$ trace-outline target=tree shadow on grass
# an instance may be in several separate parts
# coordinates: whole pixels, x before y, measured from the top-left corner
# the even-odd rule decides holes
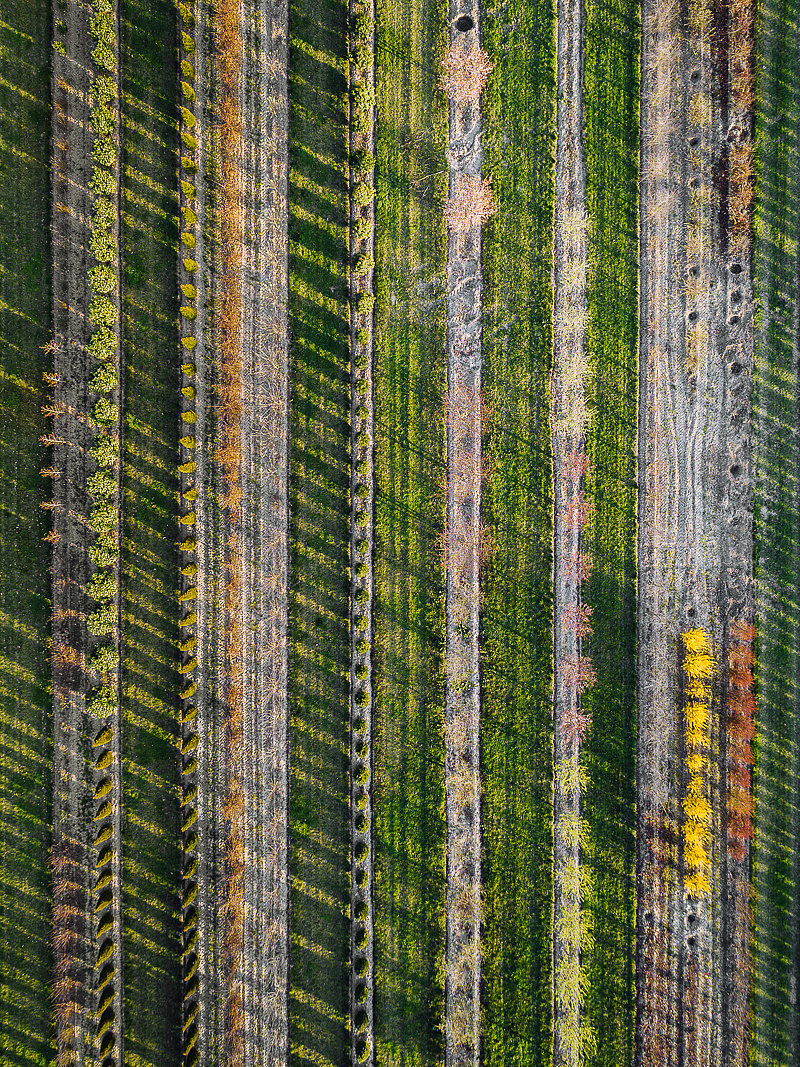
[[[320,4],[297,0],[290,5],[290,247],[290,318],[292,393],[290,573],[290,872],[291,876],[290,1039],[292,1064],[344,1065],[348,1060],[349,854],[348,551],[349,531],[349,365],[346,269],[347,217],[344,52],[347,5],[340,0]]]
[[[0,935],[0,1061],[13,1067],[54,1062],[54,1034],[50,990],[53,975],[50,933],[52,891],[48,865],[51,830],[52,723],[49,656],[46,641],[49,634],[50,545],[40,539],[49,531],[48,514],[38,506],[48,498],[50,482],[39,475],[40,468],[49,466],[49,452],[37,439],[52,427],[40,410],[50,396],[41,374],[52,369],[52,355],[42,350],[50,338],[49,149],[50,113],[50,12],[47,5],[11,0],[3,7],[0,53],[4,81],[0,88],[0,449],[0,615]]]
[[[796,636],[800,579],[800,503],[796,345],[798,256],[796,243],[800,232],[797,158],[800,147],[795,117],[800,103],[800,66],[796,47],[800,15],[796,0],[780,0],[760,8],[756,44],[759,59],[756,111],[758,155],[756,177],[756,238],[754,250],[755,297],[764,314],[756,339],[753,403],[755,471],[756,691],[757,705],[754,783],[755,809],[752,863],[754,898],[751,1058],[754,1067],[786,1067],[797,1062],[800,1051],[798,993],[800,938],[800,890],[798,797],[800,790],[800,658]]]
[[[177,76],[175,53],[176,13],[172,3],[122,0],[123,223],[122,227],[125,420],[124,434],[123,623],[123,912],[125,1063],[166,1067],[180,1061],[181,949],[178,915],[180,878],[177,737],[177,577],[177,505],[175,497],[179,400],[177,325],[175,152],[177,145],[175,95]]]

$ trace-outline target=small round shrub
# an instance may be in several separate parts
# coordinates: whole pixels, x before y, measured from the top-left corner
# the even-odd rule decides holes
[[[357,241],[362,241],[370,236],[372,228],[371,224],[368,218],[360,217],[356,221],[353,230],[353,234]]]
[[[185,411],[181,413],[181,418],[185,423],[190,424],[194,424],[196,421],[196,413],[193,411]]]
[[[104,230],[98,229],[94,229],[91,233],[89,241],[89,252],[98,262],[110,261],[114,258],[116,251],[116,244],[112,235]]]
[[[191,300],[196,298],[197,294],[196,288],[192,283],[181,284],[180,288],[185,298]]]
[[[353,730],[356,735],[363,734],[366,730],[366,719],[360,715],[353,721]],[[366,784],[366,782],[357,780],[359,784]],[[360,770],[368,770],[365,766]]]
[[[353,186],[351,195],[353,204],[357,206],[365,206],[373,201],[374,193],[374,187],[370,184],[366,182],[360,181]]]
[[[117,338],[115,333],[111,328],[103,327],[93,333],[87,346],[87,352],[96,359],[103,361],[107,361],[113,359],[117,349]]]
[[[190,273],[195,273],[198,268],[197,262],[193,259],[189,258],[184,258],[183,261],[184,268]]]
[[[369,936],[366,928],[360,928],[355,936],[355,941],[356,947],[362,950],[366,949],[369,942]]]
[[[197,148],[197,141],[193,134],[184,129],[180,134],[182,142],[187,150],[192,151]]]
[[[357,578],[362,579],[366,578],[369,572],[368,564],[361,562],[356,565],[355,570],[355,574]]]
[[[368,136],[372,128],[372,122],[370,112],[366,110],[356,110],[353,114],[351,122],[351,130],[357,136]]]
[[[102,636],[114,629],[117,623],[117,613],[116,608],[112,605],[105,605],[94,612],[89,614],[87,618],[87,628],[92,635],[96,636]]]
[[[356,395],[362,398],[367,396],[369,389],[369,382],[365,379],[361,379],[356,382],[355,387],[355,391]]]
[[[115,114],[113,110],[105,104],[101,104],[93,109],[90,116],[90,124],[93,131],[98,138],[110,138],[114,132],[115,124]]]
[[[118,510],[116,506],[106,501],[99,501],[93,505],[90,512],[89,519],[89,524],[94,531],[99,533],[106,532],[112,529],[116,524],[118,516]]]
[[[188,577],[194,577],[197,573],[197,567],[195,563],[191,562],[181,568],[181,574]]]
[[[100,436],[90,450],[90,453],[96,461],[100,467],[111,468],[115,466],[118,456],[118,443],[117,439],[104,434]]]
[[[366,1003],[368,994],[366,983],[360,983],[356,986],[355,995],[356,1003],[361,1004]]]
[[[375,301],[374,293],[362,293],[358,295],[356,307],[359,314],[371,314],[373,310]],[[366,367],[366,361],[364,365]]]
[[[369,824],[366,815],[362,814],[357,815],[354,823],[356,831],[361,834],[366,833]]]
[[[182,387],[181,392],[183,396],[190,400],[196,398],[196,391],[195,387],[191,385],[186,386]]]
[[[363,901],[359,901],[356,905],[354,911],[354,916],[357,921],[364,922],[368,916],[368,909],[366,903]]]
[[[366,448],[370,446],[370,437],[368,431],[361,431],[356,438],[359,447]],[[365,512],[363,521],[366,522],[367,517]]]
[[[110,104],[115,100],[117,93],[116,83],[115,79],[108,75],[101,75],[94,78],[92,87],[96,102],[101,106]]]
[[[374,21],[370,14],[366,13],[360,13],[355,16],[353,27],[353,34],[356,41],[360,43],[367,43],[374,29]]]
[[[197,466],[196,462],[192,461],[187,462],[179,465],[178,469],[180,473],[187,474],[195,473]]]
[[[181,179],[181,189],[184,196],[187,200],[192,200],[196,194],[196,188],[191,182]]]
[[[100,602],[108,601],[113,599],[117,591],[117,581],[113,572],[109,571],[102,571],[95,574],[86,584],[86,592],[93,599]]]
[[[361,352],[356,357],[354,361],[355,367],[361,371],[366,370],[369,361],[366,352]],[[367,341],[369,337],[369,330],[365,327],[359,328],[359,333],[364,332],[367,334]],[[366,293],[361,295],[367,295]]]
[[[109,567],[113,566],[117,563],[119,554],[115,539],[111,534],[101,534],[96,540],[94,545],[88,547],[87,554],[92,563],[96,567]]]
[[[362,639],[357,642],[356,647],[357,652],[362,655],[366,654],[369,650],[369,643],[366,639]]]
[[[367,44],[356,44],[353,54],[353,65],[359,70],[365,73],[372,69],[374,61],[373,51]]]
[[[355,781],[360,785],[366,785],[369,780],[369,769],[365,764],[361,764],[357,769],[355,773]]]
[[[358,758],[364,760],[368,754],[368,746],[366,741],[362,739],[359,739],[354,746],[355,752]],[[361,809],[366,808],[368,797],[367,799],[367,794],[363,792],[359,794],[359,803],[356,805]]]
[[[181,231],[181,242],[188,248],[193,250],[196,246],[196,239],[195,235],[187,231]]]
[[[355,876],[355,883],[358,888],[363,889],[368,885],[368,871],[364,868],[357,870]]]
[[[360,605],[368,604],[369,598],[369,594],[367,590],[362,588],[357,591],[355,597],[355,602]]]
[[[96,199],[92,207],[93,225],[103,229],[109,229],[114,223],[116,216],[116,211],[114,203],[109,199],[102,197]]]
[[[90,323],[94,326],[102,326],[113,327],[116,322],[117,312],[115,304],[107,296],[101,295],[96,295],[91,298],[89,309],[89,317]]]
[[[105,644],[99,646],[95,649],[89,662],[90,669],[98,673],[105,674],[116,670],[117,664],[117,654],[115,649],[110,645]]]
[[[192,502],[197,499],[198,495],[198,490],[195,485],[182,494],[184,500]]]
[[[367,540],[362,538],[356,541],[355,548],[356,552],[363,554],[367,552],[369,548],[369,544]],[[359,461],[360,464],[366,461]]]
[[[367,253],[362,253],[357,256],[353,269],[353,272],[356,277],[363,277],[367,276],[374,266],[374,261],[372,256]]]
[[[104,42],[100,40],[91,51],[92,58],[98,67],[113,72],[116,70],[116,60],[113,48]]]
[[[193,307],[180,306],[180,313],[182,317],[189,321],[194,321],[197,317],[197,310]]]
[[[196,367],[194,363],[190,362],[184,362],[181,366],[182,373],[188,377],[193,377],[196,373]],[[191,447],[195,447],[193,443]]]
[[[181,90],[184,98],[190,102],[194,102],[196,100],[196,96],[193,86],[187,81],[181,79]]]
[[[94,164],[106,167],[113,167],[116,161],[116,152],[114,144],[109,138],[101,138],[95,141],[92,150],[92,157]]]
[[[369,1058],[370,1050],[370,1045],[367,1040],[361,1039],[356,1043],[356,1055],[358,1062],[364,1062]]]
[[[197,165],[191,157],[185,155],[180,157],[181,167],[187,172],[193,174],[197,169]]]
[[[95,195],[111,196],[116,191],[116,180],[113,174],[109,171],[99,167],[94,169],[88,183],[90,188]]]
[[[194,68],[191,62],[187,60],[182,60],[180,64],[181,72],[186,79],[193,79],[195,74]]]
[[[101,364],[95,372],[90,381],[90,387],[94,390],[102,393],[111,392],[117,385],[117,373],[114,365],[110,362],[106,362]]]
[[[369,967],[368,960],[364,957],[359,957],[354,964],[354,972],[356,977],[363,978],[367,975]]]
[[[368,706],[369,702],[369,696],[366,690],[361,689],[356,694],[354,700],[355,705],[362,708]]]
[[[360,811],[366,809],[368,805],[368,794],[361,789],[356,796],[355,803],[356,809]],[[360,745],[365,745],[365,742],[359,742],[355,749],[358,753]]]
[[[375,158],[373,153],[366,149],[361,149],[354,154],[353,161],[353,167],[356,172],[362,174],[371,173],[375,167]]]
[[[359,664],[355,669],[355,677],[360,681],[364,681],[368,676],[368,670],[365,664]]]
[[[362,482],[357,484],[355,488],[355,495],[357,499],[363,500],[368,498],[369,494],[369,488],[367,484]],[[356,414],[360,417],[364,417],[361,412],[361,408],[359,408]]]
[[[116,275],[114,269],[107,264],[103,263],[91,268],[88,273],[90,287],[92,292],[106,294],[114,290],[116,286]]]
[[[97,718],[106,718],[114,714],[117,706],[116,695],[113,689],[109,686],[101,686],[93,693],[92,698],[87,705],[87,711]]]
[[[108,499],[116,493],[117,487],[116,479],[109,474],[105,469],[101,468],[87,478],[87,489],[90,495],[98,499]]]

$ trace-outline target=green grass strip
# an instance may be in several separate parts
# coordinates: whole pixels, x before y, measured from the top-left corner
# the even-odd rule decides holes
[[[754,902],[751,1055],[752,1067],[785,1067],[798,1061],[798,1010],[795,993],[798,976],[798,837],[797,798],[800,787],[800,750],[798,732],[799,658],[795,638],[798,609],[800,525],[798,510],[797,386],[793,316],[796,312],[800,189],[797,170],[798,136],[796,117],[800,103],[800,66],[796,47],[800,18],[797,0],[778,0],[776,4],[759,6],[756,45],[757,80],[755,126],[757,143],[754,262],[755,302],[764,312],[757,324],[753,398],[755,477],[754,539],[757,631],[756,646],[757,734],[754,771],[755,835],[752,847]]]
[[[583,748],[583,761],[588,773],[585,812],[589,833],[587,860],[591,868],[592,891],[587,902],[595,942],[588,965],[587,1017],[596,1034],[596,1052],[589,1062],[597,1067],[623,1067],[632,1063],[634,1030],[635,852],[635,736],[637,357],[638,319],[638,231],[639,59],[638,4],[633,0],[591,0],[586,6],[585,82],[585,141],[588,209],[591,221],[587,345],[591,376],[588,399],[593,410],[586,446],[592,465],[585,492],[595,505],[585,548],[597,565],[584,585],[585,602],[592,607],[594,633],[587,642],[599,677],[583,699],[594,711],[592,728]]]
[[[552,866],[552,584],[552,499],[549,409],[549,382],[552,347],[552,228],[554,188],[555,20],[553,4],[516,0],[495,14],[489,6],[483,16],[483,44],[495,65],[483,97],[487,126],[485,174],[492,179],[499,212],[484,230],[484,388],[490,415],[486,450],[491,472],[485,489],[484,515],[495,549],[483,572],[482,647],[483,662],[482,735],[485,933],[483,963],[484,991],[484,1057],[487,1065],[541,1066],[551,1062],[552,1037],[551,980]]]
[[[176,694],[181,687],[174,660],[178,636],[175,597],[177,508],[176,483],[179,381],[176,367],[168,354],[177,351],[177,285],[175,255],[178,240],[175,174],[177,138],[175,28],[175,7],[121,0],[123,160],[122,243],[124,272],[122,276],[125,402],[124,455],[123,602],[122,875],[125,1045],[125,1067],[176,1067],[180,1060],[180,1013],[181,995],[179,905],[180,874]]]
[[[347,140],[345,123],[347,3],[342,0],[296,0],[290,6],[290,250],[290,319],[292,392],[290,573],[291,577],[289,690],[291,694],[290,751],[290,821],[291,919],[289,1028],[291,1064],[340,1064],[348,1039],[349,873],[349,709],[347,674],[349,665],[348,615],[349,593],[349,366],[347,284]]]
[[[445,47],[446,5],[437,0],[411,5],[377,0],[377,98],[375,395],[376,401],[375,696],[375,991],[376,1051],[379,1062],[413,1065],[437,1065],[443,1057],[443,972],[444,917],[443,644],[444,632],[443,573],[435,539],[444,522],[441,498],[444,457],[442,399],[445,383],[443,308],[436,304],[445,270],[446,242],[441,203],[447,191],[443,174],[447,124],[446,102],[436,81]]]
[[[50,546],[40,539],[49,531],[48,513],[38,508],[49,496],[50,480],[39,476],[39,470],[50,466],[50,450],[39,445],[38,436],[51,432],[52,424],[39,410],[49,399],[41,374],[52,369],[52,356],[41,349],[49,342],[50,272],[49,211],[50,13],[48,5],[16,0],[4,5],[0,51],[3,79],[0,88],[0,201],[4,220],[0,232],[0,274],[3,280],[0,313],[0,451],[4,468],[0,488],[0,610],[4,614],[0,640],[0,676],[3,686],[0,716],[0,997],[0,1029],[3,1060],[20,1065],[50,1062],[55,1053],[51,1014],[52,952],[49,941],[51,884],[47,863],[50,840],[50,786],[52,778],[52,721],[49,662],[47,654]]]

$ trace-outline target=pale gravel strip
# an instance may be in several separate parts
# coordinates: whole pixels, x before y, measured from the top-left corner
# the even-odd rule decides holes
[[[481,223],[474,217],[469,229],[449,229],[447,255],[446,529],[446,617],[445,734],[444,743],[446,848],[445,979],[445,1064],[479,1066],[481,1058],[481,898],[482,864],[480,785],[480,564],[483,547],[481,521],[482,471],[481,443],[482,290]],[[483,162],[480,97],[474,100],[449,99],[448,153],[450,202],[454,201],[466,180],[481,178]],[[478,0],[450,0],[448,33],[450,48],[480,47],[480,5]]]

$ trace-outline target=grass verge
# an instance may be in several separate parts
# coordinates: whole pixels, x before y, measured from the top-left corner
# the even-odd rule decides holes
[[[797,623],[799,575],[798,560],[800,541],[797,426],[797,349],[798,189],[798,130],[792,118],[800,105],[800,69],[796,45],[800,14],[796,0],[782,0],[759,9],[756,48],[759,56],[755,114],[757,152],[754,263],[755,297],[762,314],[757,324],[753,393],[755,476],[754,540],[757,634],[756,644],[757,726],[754,781],[755,833],[752,850],[753,889],[755,896],[753,936],[753,973],[750,1062],[755,1067],[783,1067],[798,1060],[798,1009],[794,993],[798,976],[798,801],[800,746],[798,708],[799,656],[789,635]]]
[[[377,87],[375,397],[376,510],[375,531],[375,754],[375,995],[377,1059],[403,1065],[441,1063],[444,1043],[443,956],[444,941],[445,853],[443,741],[444,583],[436,539],[443,522],[444,446],[442,404],[445,383],[443,289],[447,246],[440,205],[446,194],[444,151],[447,133],[446,100],[437,85],[438,61],[444,53],[446,10],[439,0],[411,6],[378,0],[376,20]]]
[[[486,450],[490,471],[484,501],[484,518],[495,549],[483,575],[482,651],[484,660],[481,737],[484,835],[484,1056],[486,1064],[543,1065],[552,1062],[551,954],[552,878],[552,507],[549,388],[552,341],[552,229],[554,189],[555,15],[553,3],[517,0],[497,11],[491,4],[483,12],[484,46],[495,66],[484,93],[486,173],[492,180],[499,214],[485,228],[483,247],[484,291],[484,382],[490,429]]]
[[[289,632],[290,750],[290,1063],[343,1065],[348,1047],[349,992],[349,705],[348,701],[349,513],[349,370],[347,288],[346,2],[295,0],[290,5],[290,179],[290,321],[292,389],[290,570],[292,577]]]
[[[589,830],[588,859],[592,878],[591,909],[594,944],[588,968],[587,1015],[596,1036],[596,1051],[589,1062],[600,1067],[621,1067],[632,1063],[634,1031],[635,863],[635,814],[636,494],[638,285],[637,268],[638,245],[639,59],[638,5],[630,0],[592,0],[586,7],[585,87],[585,140],[588,208],[591,221],[587,353],[592,370],[589,402],[593,412],[586,441],[592,470],[587,495],[595,505],[586,543],[596,566],[585,587],[586,602],[593,608],[591,650],[598,677],[589,694],[597,713],[583,751],[588,777],[585,812]]]
[[[54,1055],[49,985],[52,977],[49,938],[51,884],[48,872],[52,742],[49,665],[47,652],[50,546],[41,539],[48,529],[47,513],[38,508],[51,484],[39,476],[39,468],[49,466],[50,454],[37,439],[49,430],[39,407],[47,401],[42,373],[51,369],[51,355],[41,350],[50,337],[49,158],[50,13],[47,5],[14,0],[5,4],[0,29],[0,59],[4,73],[0,94],[0,333],[3,354],[0,369],[0,548],[4,562],[0,579],[0,873],[0,1060],[10,1066],[51,1063]]]

